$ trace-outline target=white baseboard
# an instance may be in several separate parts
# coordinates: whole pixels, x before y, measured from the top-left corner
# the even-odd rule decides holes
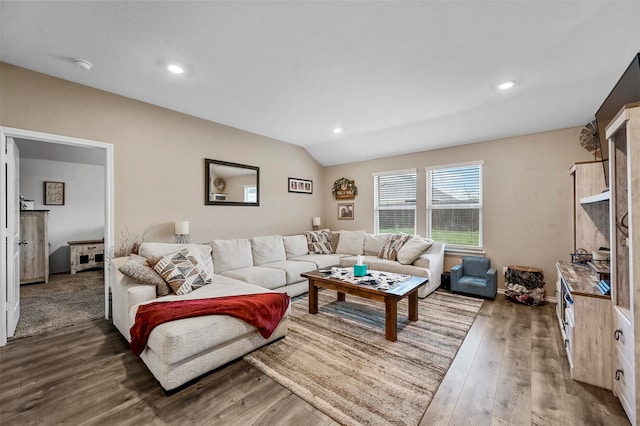
[[[552,303],[557,303],[556,297],[550,296],[546,297],[545,298],[545,302]],[[505,289],[499,289],[498,288],[497,293],[505,295]]]

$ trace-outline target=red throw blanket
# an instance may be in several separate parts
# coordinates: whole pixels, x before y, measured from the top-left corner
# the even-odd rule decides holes
[[[130,328],[131,338],[130,346],[135,355],[140,355],[145,348],[150,334],[156,326],[169,321],[193,317],[217,314],[234,316],[256,327],[265,339],[269,338],[280,322],[288,307],[290,298],[286,293],[263,293],[255,294],[188,300],[161,302],[154,302],[138,306],[134,325]]]

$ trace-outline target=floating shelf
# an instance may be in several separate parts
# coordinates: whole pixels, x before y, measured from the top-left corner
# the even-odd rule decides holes
[[[580,204],[586,204],[598,202],[603,201],[608,201],[610,198],[610,189],[599,194],[593,195],[594,196],[585,197],[580,199]]]

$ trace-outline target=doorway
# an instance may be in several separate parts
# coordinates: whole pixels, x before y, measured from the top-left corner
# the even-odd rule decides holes
[[[79,153],[85,154],[90,151],[104,166],[104,192],[101,191],[104,201],[104,248],[112,247],[114,242],[113,231],[113,145],[101,142],[12,128],[0,127],[0,163],[3,167],[2,175],[5,182],[9,181],[8,155],[7,150],[8,142],[12,140],[27,141],[26,152],[30,149],[37,154],[27,154],[31,157],[45,156],[50,155],[54,160],[56,155],[72,156]],[[14,275],[13,266],[5,261],[9,253],[8,247],[13,240],[10,231],[14,226],[7,220],[10,212],[14,211],[16,202],[19,202],[6,183],[0,186],[0,214],[2,215],[1,226],[3,242],[0,246],[0,276],[2,280],[0,287],[0,308],[1,312],[7,312],[7,303],[11,303],[9,290],[10,280]],[[104,274],[104,305],[105,319],[109,319],[109,270],[105,267]],[[7,342],[7,327],[12,318],[7,318],[7,315],[0,315],[0,346],[4,346]],[[62,254],[64,258],[64,249]]]

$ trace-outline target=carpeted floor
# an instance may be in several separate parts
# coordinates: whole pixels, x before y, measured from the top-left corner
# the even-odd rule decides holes
[[[20,286],[20,317],[15,334],[11,340],[35,335],[60,328],[104,317],[104,274],[102,270],[89,270],[73,274],[51,274],[47,284],[41,283]]]
[[[372,425],[385,424],[417,425],[430,403],[482,305],[482,300],[441,292],[437,292],[419,302],[419,322],[407,321],[407,301],[400,302],[398,308],[398,341],[390,342],[384,338],[384,304],[347,295],[347,302],[337,302],[335,292],[325,290],[319,292],[319,313],[315,315],[308,314],[308,296],[295,300],[292,305],[292,318],[286,338],[245,356],[245,360],[317,408],[344,425],[368,424]]]

